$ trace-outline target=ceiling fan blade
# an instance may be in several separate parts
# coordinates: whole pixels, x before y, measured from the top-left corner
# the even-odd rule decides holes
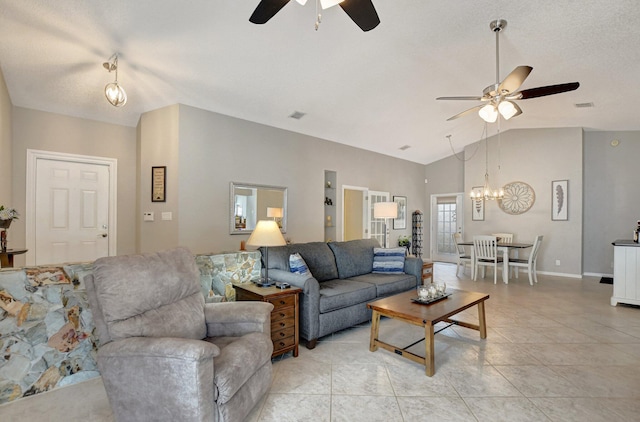
[[[355,23],[365,32],[374,29],[380,22],[377,12],[371,0],[345,0],[340,3],[340,6]]]
[[[501,82],[498,88],[498,93],[501,95],[509,94],[517,91],[533,69],[532,67],[528,66],[518,66]]]
[[[581,85],[577,82],[573,82],[571,83],[567,83],[547,86],[534,88],[529,89],[521,91],[518,95],[519,99],[524,99],[535,98],[545,96],[552,95],[575,90]]]
[[[482,97],[474,96],[457,96],[455,97],[437,97],[436,100],[469,100],[480,101],[484,99]]]
[[[455,120],[456,119],[471,113],[478,110],[484,106],[485,105],[479,105],[464,111],[447,119],[447,121]]]
[[[274,16],[291,0],[261,0],[251,16],[249,21],[255,24],[263,24],[270,20]]]

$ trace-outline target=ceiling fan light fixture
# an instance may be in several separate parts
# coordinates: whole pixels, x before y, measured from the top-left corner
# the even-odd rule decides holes
[[[518,110],[517,109],[513,103],[509,101],[502,101],[498,106],[498,110],[499,112],[505,120],[509,120],[512,117],[517,114]]]
[[[320,0],[320,3],[323,10],[334,6],[339,4],[340,3],[345,0]],[[306,4],[307,0],[296,0],[299,4],[303,6]]]
[[[490,103],[481,108],[478,112],[479,116],[486,122],[488,123],[492,123],[496,122],[498,116],[498,112],[494,104]]]

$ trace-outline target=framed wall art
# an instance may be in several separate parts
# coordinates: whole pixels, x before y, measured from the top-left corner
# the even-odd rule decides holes
[[[472,211],[472,221],[484,221],[485,218],[484,199],[471,199]],[[483,190],[483,186],[479,186],[475,187],[472,187],[472,191],[473,191],[476,197],[481,197]]]
[[[406,229],[407,223],[407,198],[404,196],[393,196],[393,202],[398,203],[398,217],[395,219],[393,219],[393,229],[396,230]]]
[[[151,198],[152,202],[166,202],[166,166],[153,166],[152,169],[152,177],[151,181],[152,185],[152,193]]]
[[[568,180],[558,180],[556,181],[552,181],[551,197],[552,201],[551,217],[552,221],[568,221]]]

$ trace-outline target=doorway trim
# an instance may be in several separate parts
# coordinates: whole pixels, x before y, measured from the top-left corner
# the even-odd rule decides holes
[[[37,189],[36,182],[37,160],[41,159],[48,160],[73,162],[86,164],[103,165],[109,167],[109,198],[108,211],[109,215],[108,220],[108,244],[109,256],[116,255],[117,235],[116,227],[117,223],[117,159],[104,157],[90,156],[57,152],[39,150],[27,149],[26,194],[26,209],[25,211],[26,237],[25,241],[27,249],[34,250],[36,243],[35,234],[35,225],[36,227],[35,215],[36,193]],[[26,254],[26,264],[31,266],[35,265],[35,254]]]

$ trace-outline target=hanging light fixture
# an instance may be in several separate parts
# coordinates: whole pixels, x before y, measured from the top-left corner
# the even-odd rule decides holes
[[[472,190],[470,193],[471,200],[500,200],[504,198],[504,190],[501,188],[497,190],[492,189],[489,182],[488,163],[488,138],[486,126],[485,122],[485,169],[484,184],[481,192],[476,192]]]
[[[521,113],[521,109],[515,103],[511,101],[498,99],[497,106],[495,102],[488,103],[478,111],[479,116],[487,123],[495,123],[499,115],[507,120]]]
[[[109,62],[104,62],[103,65],[110,73],[115,71],[115,81],[106,85],[105,88],[105,95],[110,104],[116,107],[121,107],[125,105],[127,101],[127,95],[123,87],[119,85],[118,80],[118,57],[117,53],[110,57]]]

